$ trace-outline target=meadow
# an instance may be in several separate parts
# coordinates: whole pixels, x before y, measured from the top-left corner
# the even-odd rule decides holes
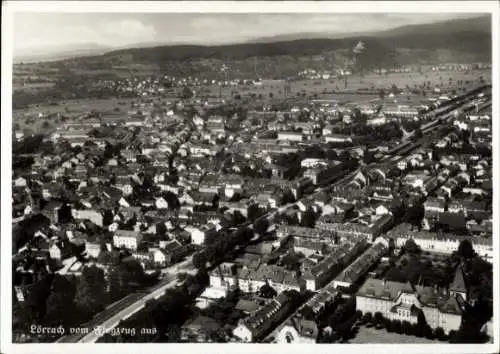
[[[379,97],[377,92],[381,89],[388,90],[394,85],[399,88],[406,88],[415,89],[429,82],[431,88],[438,86],[442,92],[449,92],[458,88],[470,89],[480,84],[480,77],[483,77],[486,83],[491,83],[491,71],[480,70],[468,72],[427,72],[423,74],[415,73],[392,73],[388,75],[369,74],[362,77],[358,75],[348,76],[346,80],[342,78],[336,78],[325,80],[299,80],[289,82],[290,90],[288,97],[304,94],[322,99],[336,99],[350,101],[370,100]],[[253,94],[267,98],[271,95],[275,98],[285,98],[285,81],[274,80],[269,82],[264,81],[260,86],[239,85],[220,88],[217,84],[200,88],[204,95],[217,97],[221,95],[226,98],[238,94],[243,97]],[[420,101],[423,96],[413,95]],[[464,82],[458,87],[457,81]]]

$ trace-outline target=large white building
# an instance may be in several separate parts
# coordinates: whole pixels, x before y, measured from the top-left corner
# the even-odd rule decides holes
[[[427,286],[415,286],[409,283],[404,283],[368,278],[356,295],[356,309],[366,313],[374,313],[379,312],[386,318],[393,320],[407,321],[411,323],[417,323],[420,315],[424,316],[427,323],[431,328],[441,327],[447,333],[460,327],[464,304],[467,300],[467,291],[462,269],[460,265],[456,272],[454,280],[450,286],[448,291],[444,293],[435,288]]]
[[[294,141],[298,142],[303,141],[303,137],[304,137],[302,132],[278,132],[278,140],[283,141]]]
[[[439,235],[430,233],[425,231],[415,232],[411,232],[406,233],[402,233],[397,236],[395,240],[397,247],[402,247],[410,237],[422,250],[432,252],[450,254],[458,250],[461,241],[467,238],[449,234],[447,235]],[[493,247],[492,240],[487,238],[473,237],[469,239],[476,253],[481,257],[489,262],[492,262],[493,256]]]
[[[208,224],[206,225],[205,225],[200,228],[190,228],[187,231],[191,233],[191,243],[193,244],[200,245],[204,244],[207,240],[212,238],[216,236],[217,232],[217,231],[216,227],[212,224]]]
[[[136,250],[139,244],[142,239],[142,234],[136,231],[122,230],[116,230],[115,234],[113,237],[113,242],[114,246],[118,248],[123,247],[128,248],[126,249]]]

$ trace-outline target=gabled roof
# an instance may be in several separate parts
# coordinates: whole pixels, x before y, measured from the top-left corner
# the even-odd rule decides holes
[[[453,282],[450,285],[449,289],[450,291],[463,292],[467,292],[465,277],[464,273],[463,268],[460,264],[456,270]]]
[[[292,325],[297,331],[300,335],[302,337],[306,337],[310,338],[315,339],[318,337],[319,330],[317,325],[314,321],[303,319],[305,318],[292,317],[289,321],[288,323]]]
[[[457,297],[451,296],[450,295],[445,302],[443,302],[439,308],[440,312],[453,314],[457,315],[461,315],[463,312],[462,308],[459,303]]]
[[[133,238],[138,239],[142,238],[142,234],[141,236],[140,232],[127,230],[119,229],[117,230],[116,231],[115,236],[122,237]]]
[[[415,291],[410,281],[407,281],[404,286],[401,290],[401,292],[410,293],[410,294],[415,292]]]

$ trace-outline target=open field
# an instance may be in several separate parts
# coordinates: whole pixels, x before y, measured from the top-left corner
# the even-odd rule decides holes
[[[47,115],[61,113],[69,116],[78,115],[94,110],[95,111],[104,113],[113,111],[117,106],[122,111],[126,111],[129,109],[130,105],[134,98],[111,98],[107,99],[97,99],[75,100],[62,101],[58,102],[58,105],[52,105],[46,104],[24,109],[16,110],[13,113],[14,119],[36,115],[40,113]]]
[[[43,90],[51,88],[55,86],[55,82],[44,82],[40,83],[30,83],[26,84],[22,83],[14,83],[13,86],[13,91],[29,91],[27,92],[34,91]]]
[[[50,133],[56,128],[60,120],[56,117],[47,117],[47,116],[59,113],[69,117],[77,117],[90,111],[95,111],[105,113],[114,112],[114,109],[118,107],[121,112],[127,112],[130,108],[130,104],[134,99],[128,98],[124,99],[111,98],[113,99],[101,99],[61,101],[58,105],[40,105],[37,107],[13,111],[13,124],[17,124],[21,130],[26,128],[36,132]],[[45,117],[38,119],[38,113],[42,113]],[[43,127],[45,122],[48,122],[49,126]]]
[[[289,83],[291,92],[288,96],[294,96],[298,93],[305,93],[308,95],[316,95],[320,98],[330,99],[337,99],[338,94],[330,93],[334,91],[352,92],[352,96],[356,96],[355,100],[364,100],[366,95],[369,99],[377,98],[379,95],[361,94],[355,91],[363,89],[368,90],[390,89],[394,84],[399,88],[403,88],[408,87],[412,89],[422,85],[422,84],[430,82],[431,89],[442,84],[441,91],[446,92],[457,88],[457,80],[464,81],[463,88],[469,89],[478,85],[481,75],[487,83],[491,82],[491,70],[479,70],[469,72],[428,72],[423,74],[415,73],[392,73],[388,75],[369,74],[361,78],[357,75],[347,77],[347,88],[344,79],[340,78],[334,78],[326,80],[305,80],[293,81]],[[274,97],[284,97],[285,85],[285,81],[274,80],[269,82],[265,82],[260,86],[239,85],[220,89],[216,84],[201,88],[201,91],[210,96],[217,96],[221,93],[223,97],[229,97],[233,93],[237,93],[243,96],[249,95],[253,93],[267,98],[271,92]]]
[[[426,338],[422,338],[410,335],[400,334],[394,333],[390,333],[383,329],[378,330],[374,328],[369,328],[364,326],[360,326],[359,331],[354,338],[348,341],[348,343],[359,344],[373,343],[380,344],[435,344],[444,343],[437,340],[430,340]]]

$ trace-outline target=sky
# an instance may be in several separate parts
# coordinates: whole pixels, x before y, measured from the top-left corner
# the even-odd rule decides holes
[[[116,48],[144,44],[202,44],[207,45],[245,42],[253,39],[285,34],[306,33],[343,34],[385,30],[411,24],[428,23],[457,18],[476,17],[480,14],[458,14],[448,13],[414,14],[380,13],[332,14],[225,14],[207,13],[203,14],[183,13],[174,14],[142,13],[14,13],[14,53],[17,55],[32,51],[57,51],[68,47],[97,46]]]

